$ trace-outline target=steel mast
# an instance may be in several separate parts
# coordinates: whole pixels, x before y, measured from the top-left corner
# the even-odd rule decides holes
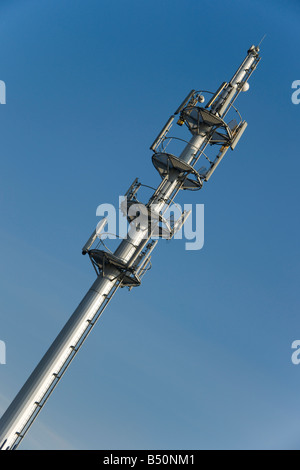
[[[210,178],[229,148],[234,149],[247,126],[233,104],[241,91],[247,91],[249,87],[248,80],[260,61],[259,47],[251,46],[246,57],[229,82],[224,82],[213,95],[205,107],[201,106],[206,92],[192,90],[168,121],[149,149],[153,151],[152,162],[163,179],[146,204],[141,204],[136,196],[141,185],[136,178],[126,193],[126,203],[123,207],[129,223],[128,237],[122,240],[113,254],[104,249],[99,249],[99,242],[106,220],[102,220],[83,248],[83,254],[88,254],[97,273],[96,280],[17,395],[0,420],[0,449],[7,450],[16,449],[80,348],[118,288],[126,286],[130,288],[140,285],[141,279],[149,267],[152,252],[157,243],[157,237],[171,238],[184,223],[189,213],[183,212],[176,222],[165,217],[166,212],[180,190],[199,190]],[[167,143],[177,138],[167,136],[177,115],[177,125],[186,125],[191,136],[178,156],[166,151]],[[234,118],[227,124],[224,119],[230,110],[236,110],[239,122]],[[208,146],[219,149],[213,159],[207,157],[205,151]],[[195,167],[200,158],[206,160],[208,167],[201,167],[198,171]]]

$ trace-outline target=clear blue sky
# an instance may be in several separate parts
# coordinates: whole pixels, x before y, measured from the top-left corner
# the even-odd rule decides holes
[[[246,449],[300,449],[300,415],[299,400],[300,368],[291,363],[291,343],[300,337],[299,296],[299,137],[300,107],[291,103],[291,83],[299,78],[300,10],[299,1],[241,1],[153,0],[149,1],[43,0],[2,0],[0,6],[0,78],[7,84],[7,105],[1,106],[0,183],[1,219],[0,311],[1,317],[0,339],[7,343],[7,365],[0,365],[0,412],[4,411],[92,283],[95,274],[80,249],[96,223],[96,206],[103,202],[115,203],[137,175],[145,184],[156,185],[160,180],[152,165],[149,147],[158,131],[191,88],[215,90],[222,81],[229,80],[250,46],[267,33],[262,49],[262,60],[251,80],[250,91],[239,98],[239,108],[250,125],[235,151],[228,156],[201,192],[181,194],[180,202],[205,204],[205,246],[200,252],[185,251],[182,243],[162,241],[153,256],[153,269],[144,279],[143,286],[130,292],[120,290],[22,444],[22,449]]]

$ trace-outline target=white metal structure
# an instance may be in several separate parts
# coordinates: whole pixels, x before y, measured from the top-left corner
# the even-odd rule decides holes
[[[97,273],[97,277],[94,283],[0,420],[0,449],[16,449],[90,332],[118,288],[126,286],[130,288],[140,285],[142,277],[149,267],[151,254],[157,242],[153,234],[171,238],[184,222],[188,214],[184,212],[177,221],[167,220],[164,215],[180,189],[197,190],[210,178],[229,148],[234,149],[247,126],[233,104],[241,91],[245,91],[249,88],[248,81],[260,60],[259,47],[251,46],[245,59],[230,81],[222,84],[215,94],[211,93],[211,98],[205,107],[201,106],[206,92],[192,90],[176,111],[170,118],[150,148],[153,152],[152,162],[163,180],[145,205],[138,204],[137,193],[141,185],[136,178],[126,193],[127,201],[126,215],[130,226],[127,239],[122,240],[113,254],[104,249],[100,249],[98,236],[107,221],[104,219],[83,247],[83,254],[88,254]],[[190,141],[168,136],[176,115],[178,126],[186,125],[190,136]],[[183,150],[177,156],[166,151],[166,146],[170,141],[185,142]],[[224,119],[230,110],[234,110],[240,119],[234,119],[227,124]],[[205,153],[208,146],[218,151],[212,160]],[[195,166],[200,158],[209,165],[196,170]],[[136,205],[139,209],[139,214],[131,209]]]

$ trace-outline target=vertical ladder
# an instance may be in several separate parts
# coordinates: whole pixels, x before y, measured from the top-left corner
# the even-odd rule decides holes
[[[69,355],[64,363],[60,369],[58,373],[53,374],[53,380],[51,384],[40,401],[35,403],[36,407],[32,414],[25,424],[21,431],[16,433],[16,439],[12,447],[12,450],[16,449],[30,428],[32,424],[45,404],[58,383],[66,371],[85,341],[90,333],[103,312],[116,292],[120,285],[120,281],[118,281],[113,287],[111,291],[97,312],[92,319],[87,321],[87,326],[84,332],[75,345],[70,348],[71,350]]]

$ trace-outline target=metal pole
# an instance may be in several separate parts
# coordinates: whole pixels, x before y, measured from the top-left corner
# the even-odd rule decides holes
[[[141,260],[140,266],[143,266],[143,251],[152,235],[148,225],[142,226],[139,231],[133,222],[129,230],[127,239],[122,240],[115,252],[113,258],[119,261],[119,265],[124,267],[123,271],[111,260],[101,267],[101,272],[87,293],[15,398],[0,420],[0,449],[16,449],[20,443],[71,362],[114,294],[122,284],[126,270],[132,270],[136,265],[138,274],[137,260]],[[163,177],[163,181],[154,192],[147,205],[148,211],[156,216],[155,220],[160,221],[159,216],[168,206],[190,173],[196,174],[199,182],[200,177],[190,164],[197,161],[197,156],[203,147],[209,143],[218,119],[214,118],[211,122],[207,121],[199,122],[196,129],[192,131],[193,135],[178,158],[166,154],[162,154],[168,162],[166,169],[167,175]],[[234,76],[231,86],[231,90],[246,77],[254,61],[252,51],[249,57],[245,59]],[[217,108],[227,106],[231,103],[226,101],[231,91],[226,89],[214,101],[210,112],[213,117]],[[190,99],[196,109],[197,97],[192,91],[179,109],[182,114]],[[95,241],[97,235],[95,231],[84,247],[84,253],[89,253],[89,249]],[[191,109],[189,109],[184,119],[188,121]],[[182,163],[181,168],[175,164],[177,160]],[[168,129],[172,123],[168,121]],[[223,125],[221,120],[218,126]],[[151,252],[155,245],[150,248]]]

